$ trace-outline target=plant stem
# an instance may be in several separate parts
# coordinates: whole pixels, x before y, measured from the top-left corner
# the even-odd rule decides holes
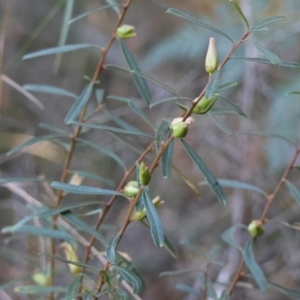
[[[266,217],[269,211],[271,206],[275,199],[279,191],[286,179],[289,173],[292,169],[294,165],[296,160],[298,157],[300,153],[300,148],[299,148],[297,149],[296,149],[295,153],[288,166],[283,174],[274,191],[274,192],[267,197],[268,200],[264,210],[261,216],[260,221],[264,223],[266,222]],[[244,259],[242,259],[234,277],[234,278],[228,291],[230,296],[231,295],[235,287],[242,275],[244,264],[245,264]]]

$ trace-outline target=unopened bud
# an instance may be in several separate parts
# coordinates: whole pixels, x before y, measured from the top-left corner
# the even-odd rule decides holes
[[[137,195],[138,191],[138,185],[137,181],[132,181],[128,182],[124,188],[124,194],[129,197],[135,197]]]
[[[135,221],[140,221],[146,217],[146,211],[144,207],[143,209],[134,212],[130,219],[130,221],[134,222]],[[154,203],[155,208],[157,208],[163,204],[164,204],[164,201],[160,199],[159,195],[152,200],[153,205]]]
[[[211,37],[209,41],[209,44],[206,56],[205,64],[206,72],[210,75],[212,75],[216,70],[218,66],[218,56],[216,48],[215,40],[216,39]]]
[[[151,179],[151,174],[147,166],[142,162],[140,166],[139,173],[139,178],[140,182],[143,186],[147,186],[150,183]]]
[[[188,132],[188,125],[184,122],[181,120],[172,124],[172,122],[170,127],[171,127],[173,135],[176,138],[182,138],[186,136]]]
[[[32,275],[32,279],[37,285],[42,286],[48,286],[50,283],[50,278],[46,276],[46,274],[41,272],[37,272]]]
[[[79,260],[76,253],[73,248],[72,245],[66,242],[63,243],[59,246],[62,247],[67,260],[77,263],[79,262]],[[82,267],[78,266],[74,264],[68,264],[70,270],[72,274],[78,274],[82,272]]]
[[[194,108],[192,112],[196,114],[204,114],[208,112],[212,107],[218,98],[218,94],[216,94],[209,99],[204,96],[201,99]]]
[[[118,28],[116,32],[117,37],[121,39],[128,39],[132,37],[136,36],[135,29],[135,27],[130,25],[125,25],[125,24],[119,27]]]
[[[249,224],[248,229],[248,230],[250,234],[253,238],[255,238],[263,234],[264,232],[264,226],[262,222],[263,221],[258,220],[254,220]]]

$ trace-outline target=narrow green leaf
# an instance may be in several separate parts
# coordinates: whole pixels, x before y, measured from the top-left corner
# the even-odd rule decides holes
[[[206,255],[195,246],[189,242],[184,240],[183,240],[179,242],[181,243],[180,244],[185,246],[187,248],[203,258],[207,261]]]
[[[39,92],[44,93],[57,95],[70,97],[73,98],[78,98],[78,96],[68,91],[57,87],[46,85],[31,84],[27,84],[23,86],[24,89],[33,92]]]
[[[168,86],[162,83],[158,80],[153,77],[150,76],[140,72],[136,70],[130,72],[138,76],[148,80],[152,82],[166,90],[175,95],[179,97],[181,97],[182,96],[175,91],[175,90]]]
[[[19,277],[14,278],[14,279],[9,281],[5,283],[0,285],[0,291],[2,291],[2,290],[10,287],[14,285],[18,282],[24,279],[26,279],[32,276],[33,274],[33,272],[29,272],[31,273],[28,273]]]
[[[298,204],[300,205],[300,192],[296,186],[294,184],[287,180],[285,180],[285,182],[287,185],[291,193]]]
[[[81,296],[84,298],[81,298],[85,300],[88,299],[92,299],[91,297],[89,298],[85,298],[86,295],[90,295],[90,293],[69,293],[67,290],[66,295],[66,296],[60,299],[63,300],[73,300]],[[76,276],[75,280],[77,278]]]
[[[102,104],[104,97],[104,93],[106,92],[102,89],[97,89],[96,87],[95,91],[95,95],[97,102],[98,105]]]
[[[117,14],[118,15],[120,16],[121,12],[120,7],[119,8],[120,4],[115,0],[105,0],[105,2],[112,6],[113,6],[113,8]]]
[[[220,250],[221,248],[221,246],[217,244],[215,245],[213,245],[209,251],[208,255],[207,256],[209,261],[211,261]]]
[[[246,118],[247,118],[247,114],[238,106],[226,99],[222,97],[218,97],[219,99],[228,105],[235,111],[239,114],[245,117]]]
[[[69,25],[83,18],[84,18],[89,15],[100,11],[103,10],[117,6],[121,6],[118,4],[114,4],[110,5],[106,5],[99,7],[96,8],[85,12],[81,14],[76,17],[71,19],[68,23]]]
[[[236,224],[231,227],[224,232],[223,233],[221,237],[223,241],[232,246],[236,248],[242,252],[240,253],[243,253],[243,249],[237,242],[234,236],[234,231],[235,233],[236,228],[243,228],[247,230],[247,227],[244,225],[240,224]]]
[[[149,106],[152,101],[152,98],[150,90],[146,81],[140,76],[137,76],[134,72],[133,74],[133,78],[136,86],[140,93],[142,97]],[[131,71],[136,71],[140,72],[141,71],[136,60],[125,44],[122,40],[119,40],[123,54]]]
[[[260,63],[262,64],[275,65],[275,64],[268,59],[258,58],[242,57],[236,56],[232,56],[229,58],[234,59],[244,60],[248,61]],[[279,66],[283,67],[298,68],[300,68],[300,63],[296,62],[294,62],[282,61],[281,65]]]
[[[29,285],[25,286],[19,286],[14,289],[15,292],[23,294],[42,294],[55,293],[66,292],[66,288],[57,286],[46,286],[32,285]]]
[[[178,257],[178,253],[174,246],[173,245],[170,241],[166,236],[165,234],[164,239],[164,246],[169,253],[175,258],[177,259]]]
[[[283,136],[279,134],[264,132],[239,132],[236,134],[241,135],[247,135],[260,136],[272,138],[275,138],[283,140],[289,143],[294,146],[297,146],[294,142]]]
[[[67,39],[69,31],[69,25],[68,23],[72,16],[74,5],[74,0],[66,0],[65,6],[64,13],[61,30],[60,29],[60,34],[58,43],[58,47],[60,47],[65,46]],[[62,57],[62,53],[60,53],[56,55],[53,67],[53,70],[55,74],[57,73],[61,62]]]
[[[79,138],[77,140],[82,143],[100,152],[105,154],[113,159],[119,164],[120,164],[126,173],[126,167],[124,163],[120,157],[110,150],[107,149],[93,142]]]
[[[67,290],[66,294],[69,295],[76,295],[78,293],[78,289],[79,285],[80,284],[82,279],[83,279],[83,274],[78,274],[72,281],[69,285],[67,289]],[[65,299],[66,297],[62,298],[65,300],[67,299]],[[76,299],[76,297],[73,298]],[[72,300],[71,298],[70,300]]]
[[[43,228],[32,226],[23,225],[22,227],[9,226],[2,228],[1,232],[4,233],[24,233],[28,235],[42,236],[45,237],[58,239],[71,240],[75,240],[77,239],[73,236],[67,233],[62,231],[49,229],[47,228]]]
[[[199,292],[193,288],[185,284],[177,284],[175,288],[177,290],[190,294],[199,294]]]
[[[170,98],[166,98],[151,104],[149,107],[152,108],[157,105],[159,105],[169,101],[181,100],[185,100],[192,101],[192,99],[183,97],[172,97]]]
[[[172,119],[163,119],[156,130],[156,132],[155,136],[157,152],[160,148],[162,143],[166,141],[168,139],[170,132],[170,128],[169,128],[171,120]]]
[[[143,203],[146,210],[147,218],[150,224],[151,229],[151,233],[155,246],[160,247],[164,245],[165,241],[162,224],[160,219],[157,213],[157,211],[147,191],[144,188],[143,193]]]
[[[67,136],[67,133],[60,129],[52,126],[52,125],[45,123],[43,123],[43,122],[39,124],[39,127],[50,131],[54,133],[63,135]]]
[[[86,123],[73,121],[71,124],[89,128],[98,129],[106,131],[110,131],[113,132],[126,134],[133,135],[141,136],[149,138],[154,139],[154,137],[150,135],[140,132],[141,131],[131,130],[127,129],[127,130],[119,128],[109,126],[101,125],[90,123]]]
[[[224,205],[228,202],[227,201],[226,196],[221,186],[211,171],[197,153],[182,139],[181,140],[181,141],[185,149],[193,161],[201,172],[208,183],[213,192],[215,193],[220,202]]]
[[[209,112],[208,113],[209,116],[212,120],[218,127],[220,129],[225,133],[229,135],[232,135],[232,131],[222,122],[221,122],[213,113]]]
[[[96,237],[104,246],[106,246],[106,242],[104,237],[100,232],[96,230],[91,226],[79,218],[74,214],[69,211],[67,211],[62,214],[64,218],[74,225],[79,229],[91,234],[91,235]]]
[[[118,233],[118,235],[114,237],[107,243],[106,250],[106,254],[107,258],[111,264],[115,264],[116,256],[116,248],[118,244],[120,239],[120,235]]]
[[[45,218],[60,214],[61,213],[68,211],[72,209],[86,206],[95,205],[99,205],[99,201],[87,201],[85,202],[68,204],[60,206],[62,207],[56,208],[52,208],[46,209],[43,207],[39,212],[39,210],[35,213],[35,217],[40,218]]]
[[[229,2],[230,2],[234,5],[236,9],[243,19],[247,27],[248,32],[249,30],[249,24],[245,16],[240,7],[238,3],[237,3],[233,0],[229,0]]]
[[[93,48],[98,48],[98,46],[91,44],[74,44],[72,45],[67,45],[60,47],[55,47],[42,50],[30,53],[24,56],[23,57],[24,60],[42,56],[51,55],[55,54],[68,52],[82,49],[86,48],[90,48],[95,47]]]
[[[210,109],[210,113],[214,115],[237,115],[238,113],[233,109],[229,107],[214,107]]]
[[[169,271],[161,272],[159,275],[159,277],[171,276],[175,276],[180,275],[185,273],[194,272],[198,272],[203,270],[200,269],[186,269],[182,270],[174,271]]]
[[[300,95],[300,91],[290,91],[292,92],[289,92],[285,95],[294,95],[292,94]]]
[[[288,18],[284,16],[275,16],[268,18],[260,22],[251,29],[250,32],[257,31],[264,28],[267,25],[277,22],[281,21],[285,21],[289,19]]]
[[[221,84],[218,88],[216,92],[218,93],[219,92],[227,90],[237,85],[239,83],[235,81],[230,81],[228,82],[227,82],[223,84]]]
[[[280,285],[277,284],[272,282],[268,282],[271,287],[295,299],[300,299],[300,290],[298,289],[294,289],[290,288]]]
[[[212,98],[217,91],[220,83],[220,72],[218,69],[211,77],[209,82],[206,88],[205,93],[205,97],[208,99]]]
[[[110,186],[114,186],[115,184],[115,182],[113,180],[105,178],[101,176],[94,174],[93,174],[89,172],[78,170],[74,170],[70,172],[72,173],[76,173],[87,178],[100,181]]]
[[[37,143],[39,142],[51,140],[64,136],[61,134],[54,134],[52,135],[47,135],[39,137],[35,137],[30,139],[23,143],[15,147],[8,152],[7,153],[6,155],[8,156],[25,148],[32,145]]]
[[[242,182],[233,180],[223,179],[218,179],[218,180],[221,185],[221,186],[230,188],[243,189],[257,192],[262,194],[267,195],[263,190],[255,186]],[[198,184],[200,185],[204,185],[209,184],[206,182],[202,182]]]
[[[78,185],[74,185],[55,181],[51,183],[51,187],[55,189],[61,190],[70,193],[78,194],[93,195],[106,195],[111,196],[116,195],[121,196],[125,196],[125,195],[116,191],[93,187]]]
[[[282,61],[279,57],[269,50],[261,45],[252,41],[250,41],[260,52],[274,64],[280,66],[282,65]]]
[[[79,116],[79,115],[83,109],[87,104],[92,94],[93,87],[93,83],[89,83],[84,89],[81,94],[72,106],[64,120],[64,122],[68,125]]]
[[[106,98],[108,99],[112,99],[118,101],[119,101],[126,104],[141,118],[153,128],[153,126],[146,115],[145,114],[131,99],[126,98],[113,95],[111,95]]]
[[[219,300],[229,300],[229,296],[228,291],[225,290],[225,292],[224,290]]]
[[[129,270],[119,266],[114,266],[114,269],[118,271],[123,278],[129,283],[131,284],[133,288],[133,292],[136,294],[139,294],[142,290],[143,286],[142,282],[138,276]]]
[[[189,13],[181,11],[177,9],[171,8],[170,7],[167,11],[167,13],[170,13],[187,20],[196,24],[207,29],[217,33],[225,37],[231,41],[234,44],[233,40],[226,34],[219,30],[209,25],[202,22],[196,17],[192,15]]]
[[[162,156],[162,171],[163,177],[168,178],[172,177],[171,176],[172,167],[174,150],[174,139],[167,147],[164,152]]]
[[[253,238],[250,238],[247,243],[245,247],[243,255],[245,262],[245,263],[251,272],[253,276],[261,291],[266,292],[268,291],[268,283],[264,274],[262,270],[255,260],[253,254]]]
[[[13,182],[41,182],[44,180],[40,178],[7,178],[5,179],[0,179],[0,185]]]

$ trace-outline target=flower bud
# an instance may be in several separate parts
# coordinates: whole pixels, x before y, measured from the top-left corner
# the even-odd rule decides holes
[[[250,234],[253,238],[255,238],[263,234],[264,232],[264,226],[262,222],[263,221],[258,220],[254,220],[249,224],[248,229],[248,230]]]
[[[76,253],[73,248],[72,245],[66,242],[63,243],[59,246],[62,247],[67,260],[71,261],[76,263],[80,261],[79,260]],[[72,264],[68,264],[70,270],[72,274],[78,274],[82,272],[82,267]]]
[[[118,28],[116,32],[116,36],[121,39],[128,39],[132,37],[136,36],[135,29],[135,27],[130,25],[125,25],[125,24],[119,27]]]
[[[196,114],[204,114],[208,112],[212,107],[218,98],[218,94],[216,94],[209,99],[207,99],[204,95],[194,108],[192,112]]]
[[[151,174],[147,166],[142,162],[139,169],[139,178],[140,182],[143,186],[147,186],[150,183],[151,179]]]
[[[218,56],[215,43],[215,38],[210,37],[209,44],[206,56],[205,64],[206,72],[210,75],[212,75],[216,70],[218,66]]]
[[[179,121],[178,121],[174,124],[171,123],[171,127],[173,135],[176,138],[182,138],[186,136],[188,132],[188,125],[184,122],[181,120]]]
[[[124,188],[124,194],[129,197],[135,197],[137,195],[138,191],[138,183],[135,181],[129,181]]]
[[[46,276],[46,274],[41,272],[37,272],[32,275],[32,279],[37,285],[42,286],[48,286],[50,283],[50,278]]]

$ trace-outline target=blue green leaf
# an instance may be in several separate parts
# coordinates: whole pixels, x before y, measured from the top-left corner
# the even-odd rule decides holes
[[[113,180],[109,179],[103,177],[89,172],[78,170],[72,170],[71,173],[76,173],[87,178],[100,181],[110,186],[114,186],[115,184],[115,182]]]
[[[118,271],[123,278],[129,283],[131,284],[133,288],[133,292],[136,294],[138,294],[142,291],[143,287],[143,284],[139,277],[135,274],[129,270],[119,266],[114,266],[114,269]]]
[[[28,285],[26,286],[21,286],[15,287],[14,291],[17,293],[26,294],[42,294],[55,293],[66,292],[66,288],[58,286],[46,286],[32,285]]]
[[[220,129],[225,133],[228,135],[232,135],[232,131],[222,122],[213,114],[213,113],[209,112],[208,113],[209,116],[212,120],[218,127]]]
[[[118,244],[120,239],[120,235],[118,235],[114,237],[107,243],[106,250],[106,255],[108,259],[111,264],[115,264],[116,256],[116,248]]]
[[[220,184],[211,171],[197,153],[182,139],[181,140],[181,141],[183,145],[190,157],[196,165],[203,175],[207,181],[210,187],[217,197],[224,206],[227,202],[226,196]]]
[[[238,3],[237,3],[233,0],[229,0],[229,2],[231,2],[235,7],[238,12],[241,16],[245,23],[247,27],[248,32],[249,30],[249,24],[245,16],[240,7]]]
[[[174,139],[166,148],[163,153],[162,158],[162,173],[165,178],[170,178],[172,169],[173,158],[174,150]]]
[[[185,100],[192,101],[192,99],[183,97],[169,97],[171,98],[166,98],[151,104],[149,107],[152,108],[157,105],[159,105],[169,101],[181,100]]]
[[[4,179],[0,179],[0,185],[13,182],[41,182],[44,180],[40,178],[6,178]]]
[[[199,292],[195,289],[190,286],[189,286],[185,284],[177,284],[175,288],[177,290],[190,294],[199,294]]]
[[[298,204],[300,205],[300,192],[296,186],[294,184],[287,180],[285,180],[285,182],[287,185],[291,193]]]
[[[212,98],[217,91],[219,87],[220,81],[220,72],[218,69],[211,77],[209,82],[206,88],[205,93],[205,97],[208,99]]]
[[[261,45],[256,43],[252,41],[250,41],[259,51],[275,65],[281,66],[282,65],[282,61],[279,57],[269,50]]]
[[[61,88],[56,87],[47,85],[29,84],[27,84],[23,86],[24,89],[33,92],[39,92],[44,93],[57,95],[70,97],[73,98],[77,98],[78,96],[68,91]]]
[[[253,238],[250,238],[247,243],[244,249],[243,258],[244,256],[245,263],[251,272],[253,276],[261,291],[266,292],[268,291],[268,283],[264,274],[262,270],[255,260],[253,254]]]
[[[275,289],[295,299],[300,299],[300,290],[298,289],[293,289],[285,286],[279,285],[275,283],[269,281],[269,286],[270,286]]]
[[[288,20],[288,18],[284,16],[273,16],[271,17],[266,19],[260,22],[251,29],[250,32],[258,31],[264,28],[265,28],[265,26],[275,22],[284,21]]]
[[[225,83],[221,85],[220,84],[216,92],[219,92],[227,90],[237,85],[239,83],[235,81],[230,81]]]
[[[242,57],[236,56],[232,56],[229,58],[234,59],[245,60],[247,61],[261,63],[261,64],[276,65],[268,59],[258,58]],[[281,65],[279,66],[283,67],[298,68],[300,68],[300,63],[296,62],[294,62],[282,61]]]
[[[243,249],[237,242],[233,234],[238,227],[243,228],[247,230],[247,227],[244,225],[240,224],[236,224],[231,227],[224,232],[221,237],[223,241],[224,241],[228,244],[238,249],[239,250],[243,253]]]

